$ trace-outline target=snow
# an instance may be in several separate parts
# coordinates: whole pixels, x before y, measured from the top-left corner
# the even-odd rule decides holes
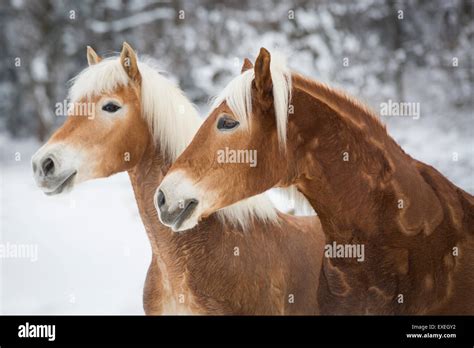
[[[90,27],[94,32],[99,33],[106,33],[110,31],[116,32],[120,32],[128,29],[136,27],[149,23],[153,22],[159,19],[174,19],[176,15],[174,11],[170,9],[162,8],[151,10],[135,14],[128,17],[112,21],[107,22],[95,20],[90,21]]]
[[[38,261],[33,262],[29,259],[1,258],[0,314],[143,314],[142,303],[142,292],[147,269],[151,258],[151,249],[138,213],[127,173],[122,173],[109,178],[92,181],[78,186],[67,196],[47,197],[35,185],[30,168],[29,159],[39,145],[30,141],[26,143],[10,143],[1,149],[9,149],[2,161],[1,182],[1,215],[0,244],[32,244],[38,246]],[[12,159],[17,151],[21,152],[22,160],[17,162]]]
[[[32,74],[33,78],[37,81],[43,81],[41,82],[47,81],[48,77],[48,72],[46,64],[46,58],[43,54],[38,54],[32,61],[31,70],[32,68]]]

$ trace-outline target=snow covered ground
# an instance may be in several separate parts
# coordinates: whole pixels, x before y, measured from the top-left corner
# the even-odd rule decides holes
[[[33,180],[30,165],[30,157],[40,145],[34,141],[15,141],[0,137],[2,151],[0,159],[0,211],[1,215],[0,234],[0,245],[34,245],[38,248],[37,261],[30,258],[0,258],[0,313],[10,314],[31,313],[109,314],[142,313],[142,289],[151,253],[149,244],[139,216],[127,174],[121,173],[110,178],[84,183],[64,197],[47,197],[37,189]],[[418,120],[400,119],[384,119],[390,132],[409,154],[416,158],[433,165],[455,183],[469,192],[474,194],[474,152],[472,120],[468,110],[453,126],[448,117],[422,117]],[[276,206],[285,209],[285,203],[280,200]],[[453,152],[458,153],[458,160],[453,160]],[[22,158],[18,161],[14,158],[20,153]]]
[[[31,258],[0,258],[1,268],[0,313],[11,314],[25,313],[44,314],[48,313],[95,314],[138,314],[142,313],[142,290],[147,268],[151,258],[151,252],[146,235],[139,216],[127,173],[121,173],[110,178],[83,183],[65,197],[48,197],[36,188],[31,172],[30,158],[39,145],[30,141],[26,143],[9,142],[7,147],[2,145],[3,155],[1,169],[1,225],[0,244],[18,244],[37,245],[37,261],[32,263]],[[14,161],[16,151],[21,153],[21,161]]]

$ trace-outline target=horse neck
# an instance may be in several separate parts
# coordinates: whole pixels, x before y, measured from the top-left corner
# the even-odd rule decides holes
[[[462,233],[466,226],[463,222],[462,205],[473,204],[459,198],[459,190],[434,169],[409,157],[365,109],[332,93],[327,87],[301,83],[294,83],[293,103],[295,114],[289,121],[288,145],[299,149],[288,153],[298,153],[294,161],[298,169],[298,177],[293,180],[299,189],[308,199],[320,217],[327,244],[364,246],[365,262],[358,262],[353,258],[336,258],[329,256],[324,258],[323,270],[325,275],[321,284],[320,298],[323,312],[337,313],[338,309],[344,308],[343,312],[375,312],[418,313],[432,309],[433,303],[443,303],[450,295],[450,278],[454,263],[452,250],[462,242]],[[399,290],[405,287],[405,303],[396,303]],[[398,289],[392,286],[398,283]]]
[[[200,246],[211,243],[208,231],[223,230],[223,224],[215,214],[208,217],[196,227],[198,233],[189,232],[177,234],[160,222],[153,200],[156,189],[160,184],[172,164],[165,158],[150,134],[147,147],[139,162],[128,172],[141,218],[152,247],[153,256],[162,274],[173,288],[173,283],[179,283],[179,287],[185,285],[181,276],[186,274],[190,262],[206,263],[208,259],[202,257],[194,260],[189,249],[194,246]],[[221,233],[213,233],[212,241],[219,244]]]
[[[167,267],[171,267],[172,263],[170,262],[171,254],[174,250],[172,240],[173,232],[159,221],[158,215],[154,206],[153,199],[156,187],[158,187],[170,166],[166,161],[160,150],[155,144],[150,134],[148,144],[140,161],[128,172],[141,218],[152,247],[152,252],[155,257],[158,257],[158,263],[163,274]]]
[[[353,117],[342,112],[331,105],[328,98],[330,91],[321,89],[324,94],[311,90],[310,86],[295,84],[293,103],[295,107],[295,117],[289,119],[289,138],[294,147],[304,145],[304,151],[299,151],[300,156],[296,160],[299,177],[295,179],[297,186],[306,196],[323,221],[327,221],[326,232],[331,237],[342,242],[352,239],[355,231],[367,238],[375,236],[380,227],[374,219],[382,210],[396,216],[400,214],[398,207],[398,199],[410,200],[412,193],[409,187],[412,179],[408,179],[413,172],[412,161],[386,133],[383,127],[374,121],[370,115]],[[380,192],[392,189],[396,191],[387,206],[380,206]],[[418,180],[415,184],[424,186]],[[340,106],[336,99],[335,105]]]

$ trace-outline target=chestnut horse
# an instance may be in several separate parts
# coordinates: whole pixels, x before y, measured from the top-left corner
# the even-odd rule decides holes
[[[146,279],[143,298],[145,313],[153,314],[317,314],[317,287],[324,243],[324,237],[317,217],[294,217],[276,211],[269,200],[263,195],[243,201],[210,216],[188,233],[176,233],[159,222],[153,202],[153,193],[173,161],[191,140],[202,121],[195,109],[178,88],[159,73],[149,62],[137,60],[136,54],[128,44],[124,43],[120,57],[102,59],[89,47],[87,57],[90,66],[79,74],[73,81],[69,95],[72,102],[66,122],[33,157],[32,162],[37,185],[48,195],[59,194],[84,181],[127,171],[131,181],[141,217],[152,247],[152,258]]]
[[[235,202],[275,187],[295,187],[304,194],[320,217],[327,242],[320,285],[318,292],[321,314],[474,314],[474,197],[453,184],[434,168],[410,157],[387,133],[386,129],[369,109],[346,95],[301,75],[289,71],[284,63],[262,48],[253,69],[248,63],[248,69],[233,80],[217,98],[213,109],[191,143],[173,165],[158,190],[164,203],[159,206],[160,214],[166,213],[177,200],[191,200],[195,202],[188,212],[187,226],[197,225],[199,219]],[[223,149],[257,151],[259,165],[249,168],[216,160],[217,153]],[[354,251],[362,251],[362,257],[354,258]]]

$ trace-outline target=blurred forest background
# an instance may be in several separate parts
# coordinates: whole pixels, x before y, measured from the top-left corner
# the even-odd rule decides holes
[[[128,41],[139,54],[156,58],[164,71],[175,80],[199,108],[202,115],[207,115],[209,98],[217,94],[239,71],[244,57],[254,58],[261,46],[282,51],[287,55],[290,67],[314,78],[345,90],[367,103],[379,114],[384,102],[415,102],[420,104],[420,118],[380,116],[391,134],[411,156],[434,166],[461,188],[474,194],[474,0],[317,0],[309,1],[231,0],[161,1],[139,0],[0,0],[0,244],[32,244],[38,247],[38,259],[35,263],[24,259],[0,259],[0,313],[16,314],[21,313],[49,314],[54,313],[142,313],[141,295],[146,271],[150,261],[150,248],[126,173],[81,184],[68,195],[51,198],[42,194],[33,181],[30,160],[31,156],[65,118],[55,116],[55,103],[62,103],[67,95],[68,81],[86,67],[86,46],[91,45],[101,55],[110,55],[120,50],[123,42]],[[274,199],[279,209],[288,210],[287,203]]]
[[[279,48],[289,56],[290,65],[311,76],[341,87],[369,101],[410,99],[423,102],[425,98],[412,94],[408,85],[425,73],[423,89],[429,89],[432,103],[448,104],[454,110],[472,104],[472,86],[474,82],[473,42],[474,38],[474,2],[470,0],[395,0],[251,1],[247,0],[225,1],[186,1],[112,0],[102,1],[42,0],[38,1],[2,0],[0,38],[1,45],[0,128],[16,136],[34,136],[43,140],[62,118],[56,120],[53,113],[55,103],[66,98],[66,82],[86,66],[85,47],[91,45],[102,54],[120,50],[123,41],[128,41],[138,52],[157,58],[164,69],[177,78],[180,85],[197,104],[204,103],[234,76],[242,58],[246,56],[254,57],[260,45]],[[349,65],[343,67],[343,60],[347,56]],[[457,68],[452,68],[455,57],[458,62]]]

